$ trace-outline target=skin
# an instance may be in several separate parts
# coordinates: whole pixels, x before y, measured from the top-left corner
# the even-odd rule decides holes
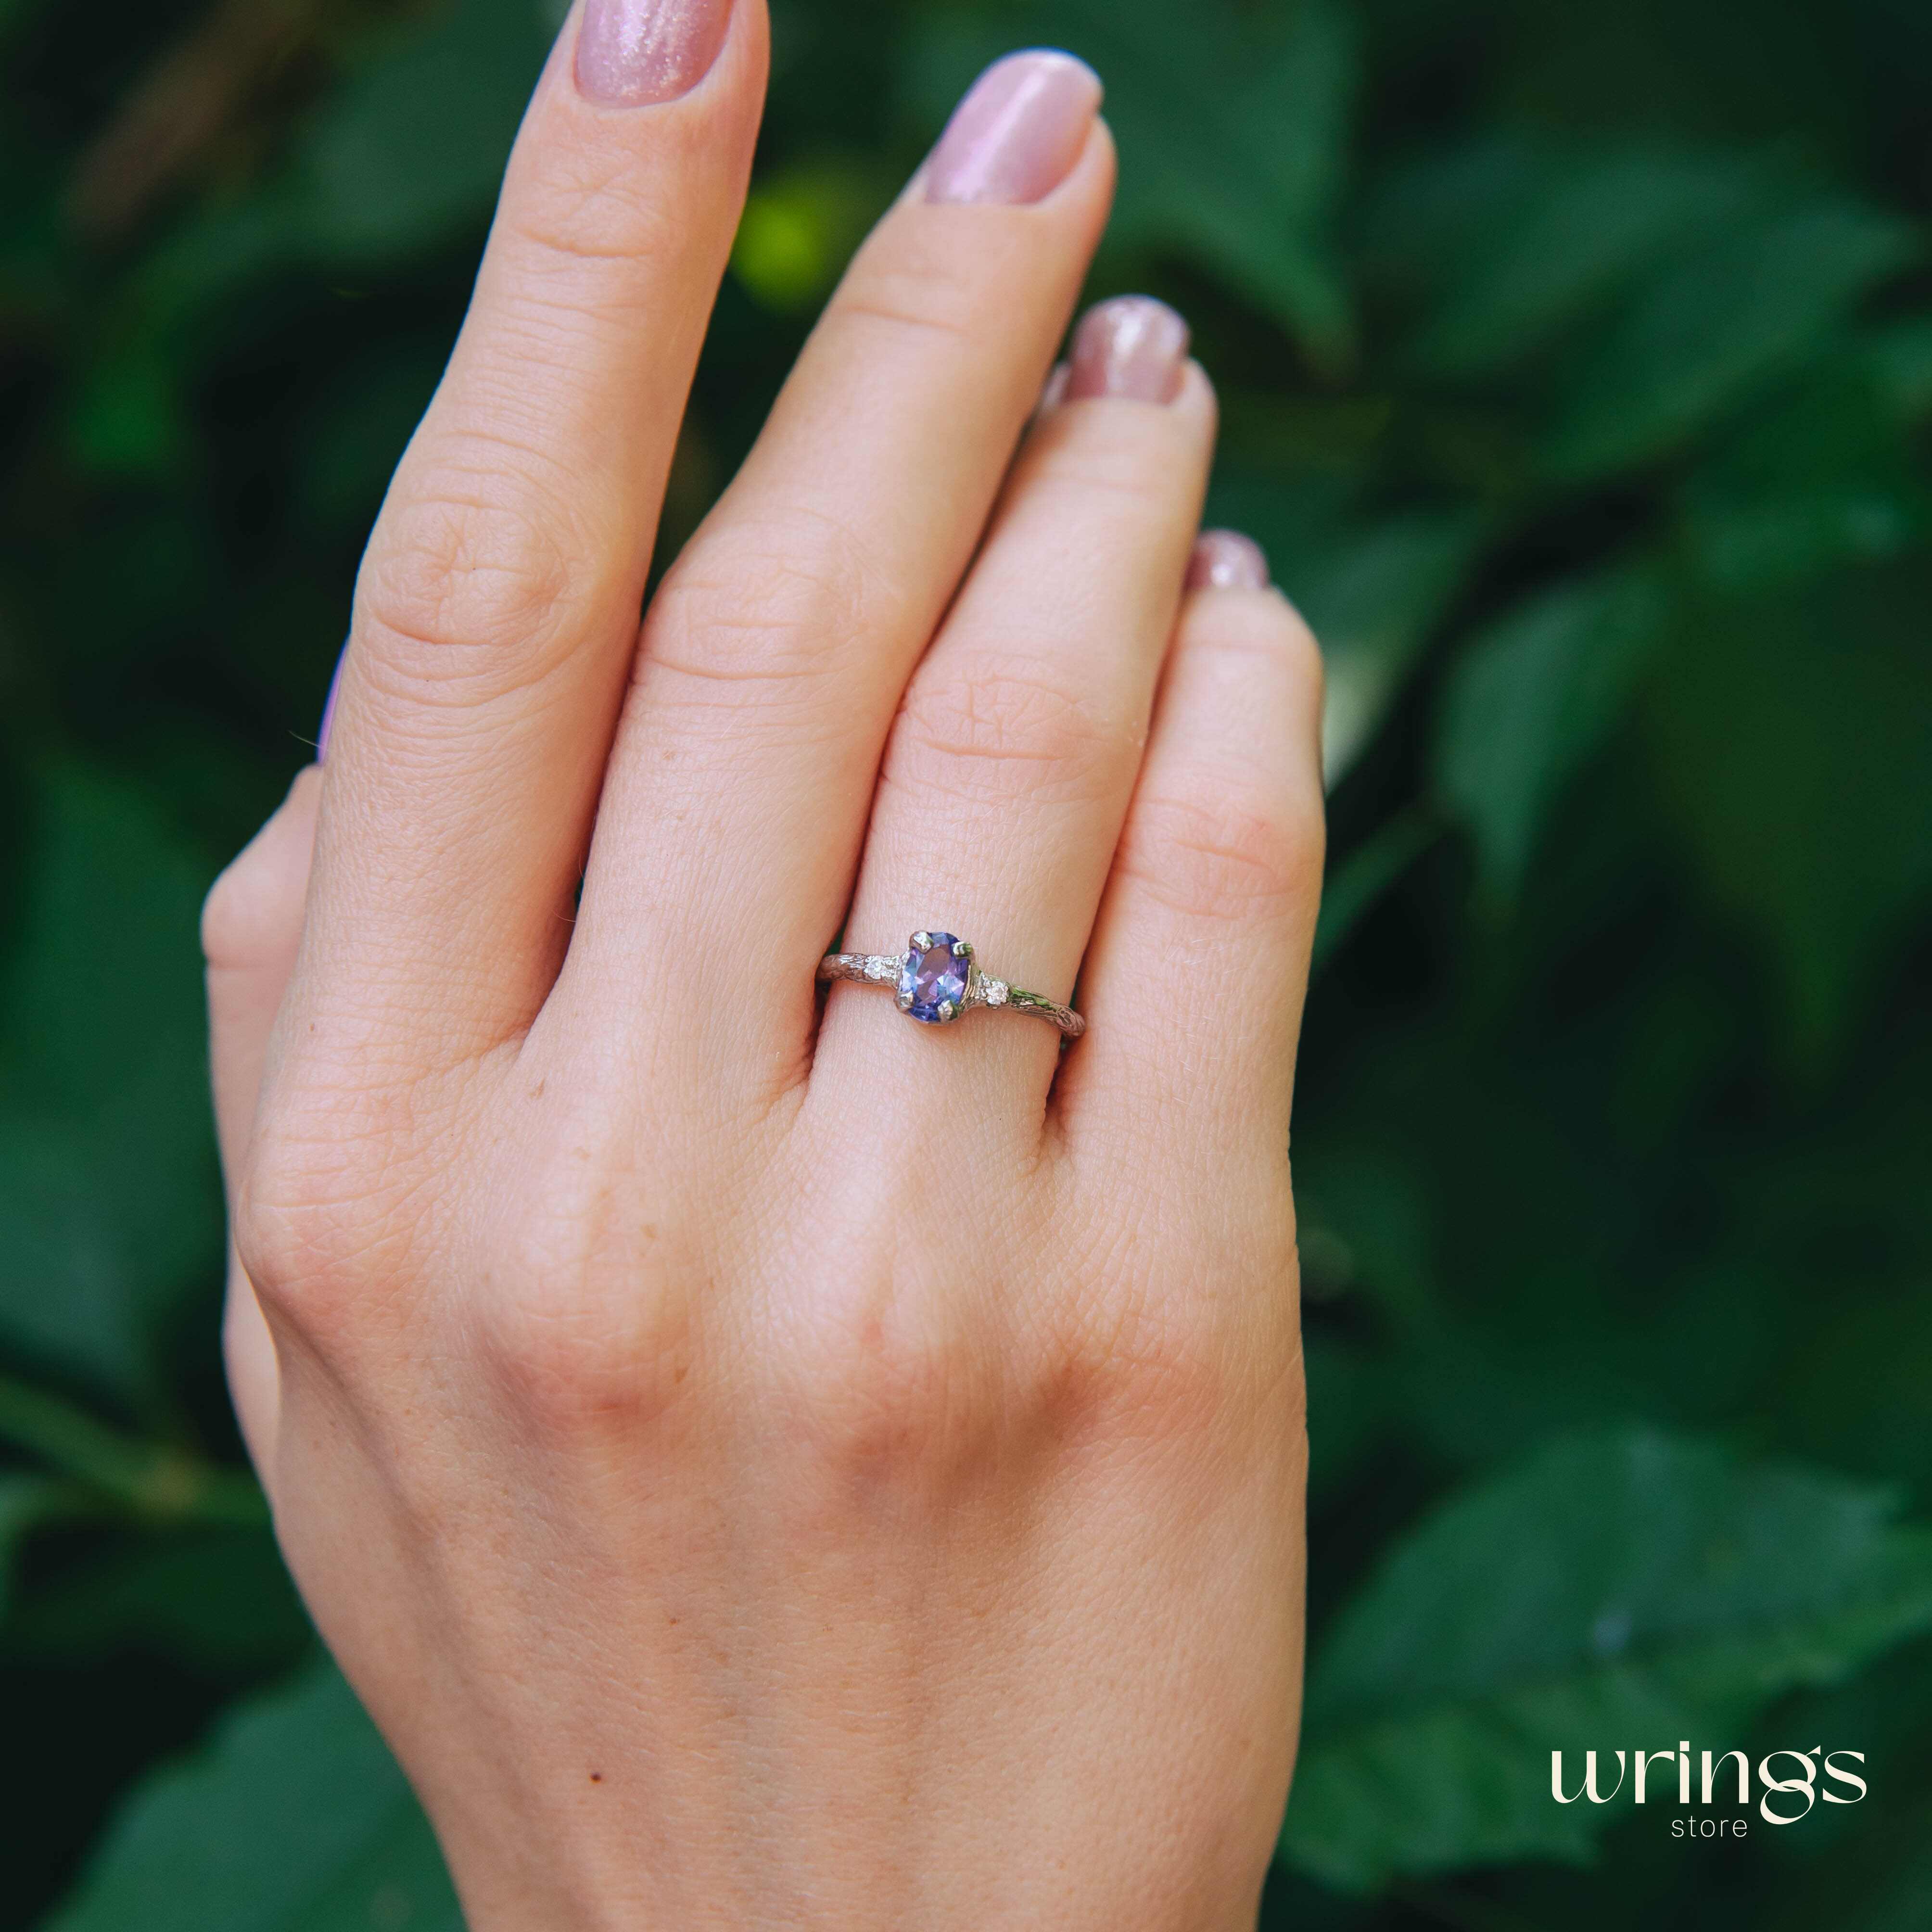
[[[1212,390],[1192,364],[1172,404],[1105,398],[1034,411],[1108,206],[1114,161],[1100,124],[1061,185],[1033,206],[898,204],[854,263],[742,472],[637,622],[664,473],[744,188],[764,88],[764,18],[746,0],[708,77],[681,100],[626,113],[586,102],[554,58],[518,145],[470,318],[369,545],[329,751],[215,886],[205,917],[217,1096],[235,1241],[226,1342],[233,1395],[290,1564],[321,1630],[424,1799],[473,1928],[1232,1928],[1251,1924],[1289,1781],[1300,1678],[1304,1431],[1288,1136],[1294,1052],[1322,862],[1318,658],[1304,626],[1271,590],[1182,588],[1214,432]],[[1050,1028],[1009,1014],[920,1028],[874,990],[812,984],[833,936],[886,951],[921,923],[969,935],[990,970],[1084,1008],[1092,1030],[1064,1059]]]

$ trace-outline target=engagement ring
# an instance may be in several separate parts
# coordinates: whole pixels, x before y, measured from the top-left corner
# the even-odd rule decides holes
[[[973,1008],[1005,1009],[1030,1013],[1054,1025],[1070,1042],[1084,1032],[1086,1021],[1071,1009],[985,974],[978,968],[972,944],[949,933],[922,930],[911,934],[908,949],[903,955],[880,956],[839,952],[826,955],[820,962],[817,976],[822,981],[842,980],[895,989],[899,1009],[914,1019],[928,1024],[946,1024]]]

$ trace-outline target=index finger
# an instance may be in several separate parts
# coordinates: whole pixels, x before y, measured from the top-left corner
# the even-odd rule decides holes
[[[471,308],[444,380],[398,472],[364,559],[330,734],[308,926],[293,992],[308,1035],[343,1012],[365,1044],[370,1023],[409,1049],[389,1064],[416,1070],[477,1056],[526,1026],[554,978],[635,637],[664,482],[704,333],[740,211],[764,90],[767,34],[763,0],[581,0],[539,81],[514,150]],[[368,987],[386,989],[372,1016]]]

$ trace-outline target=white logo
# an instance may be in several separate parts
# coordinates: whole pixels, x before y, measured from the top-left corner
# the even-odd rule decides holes
[[[1623,1790],[1628,1775],[1632,1801],[1639,1806],[1651,1802],[1650,1780],[1653,1767],[1664,1762],[1676,1766],[1675,1804],[1688,1809],[1724,1804],[1734,1766],[1736,1812],[1719,1816],[1678,1816],[1671,1823],[1672,1837],[1744,1837],[1753,1800],[1753,1768],[1742,1750],[1701,1751],[1701,1762],[1694,1762],[1689,1741],[1680,1741],[1675,1750],[1616,1750],[1616,1778],[1606,1791],[1601,1783],[1607,1772],[1594,1750],[1585,1752],[1582,1778],[1575,1790],[1566,1792],[1562,1751],[1552,1752],[1551,1790],[1557,1803],[1608,1804]],[[1807,1817],[1817,1802],[1842,1805],[1858,1803],[1868,1794],[1868,1782],[1859,1773],[1841,1767],[1840,1761],[1864,1764],[1864,1752],[1812,1747],[1809,1750],[1783,1748],[1767,1753],[1756,1768],[1758,1814],[1770,1826],[1787,1826]],[[1790,1768],[1788,1775],[1775,1774],[1780,1763]],[[1698,1773],[1694,1801],[1694,1770]],[[1843,1786],[1850,1795],[1830,1787]]]

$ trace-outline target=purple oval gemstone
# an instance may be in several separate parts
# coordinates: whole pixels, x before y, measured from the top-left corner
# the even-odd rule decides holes
[[[958,942],[953,934],[934,932],[926,934],[931,944],[923,948],[910,946],[902,968],[899,990],[903,1008],[916,1019],[927,1023],[941,1023],[956,1016],[963,1004],[970,975],[970,959],[956,955],[952,950]]]

